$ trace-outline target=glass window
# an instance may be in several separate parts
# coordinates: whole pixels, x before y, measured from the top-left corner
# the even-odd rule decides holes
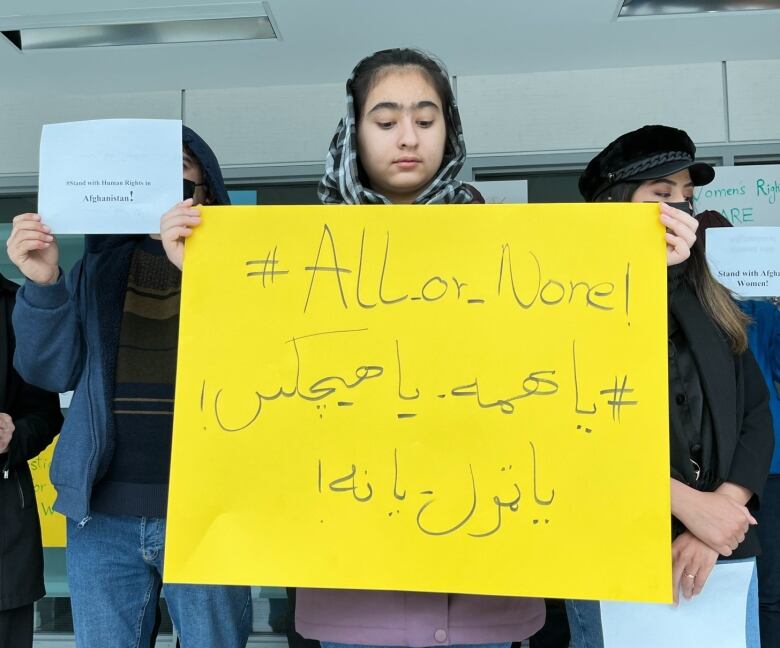
[[[734,163],[735,166],[770,165],[780,164],[780,157],[774,156],[760,156],[762,157],[735,158]]]
[[[529,203],[575,203],[584,201],[579,192],[577,183],[581,172],[573,170],[533,173],[514,172],[482,174],[476,171],[475,180],[528,180],[528,197]]]
[[[309,181],[286,184],[282,183],[231,185],[228,189],[234,204],[281,205],[308,205],[320,204],[317,194],[318,181]],[[249,202],[248,198],[254,192],[254,202]]]

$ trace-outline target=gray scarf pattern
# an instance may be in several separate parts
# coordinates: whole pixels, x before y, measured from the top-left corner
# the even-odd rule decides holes
[[[357,132],[352,87],[355,71],[346,84],[346,116],[340,121],[336,132],[330,144],[326,162],[326,170],[318,188],[318,195],[322,204],[391,204],[385,196],[364,186],[360,180],[357,157]],[[454,103],[445,107],[453,127],[447,136],[448,140],[444,158],[437,174],[414,202],[414,204],[447,204],[472,203],[473,197],[467,185],[455,179],[465,162],[466,150],[458,108]]]

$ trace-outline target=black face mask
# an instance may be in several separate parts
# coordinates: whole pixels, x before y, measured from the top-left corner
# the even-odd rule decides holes
[[[680,210],[686,213],[691,216],[695,214],[691,203],[687,201],[679,202],[669,202],[663,201],[669,206]],[[649,203],[656,203],[659,201],[643,201]]]
[[[691,216],[695,214],[692,205],[688,200],[683,202],[677,202],[673,203],[671,202],[665,203],[672,207],[680,210],[686,213]]]
[[[192,181],[187,179],[183,179],[183,200],[192,199],[194,195],[196,187],[202,186],[206,186],[206,182],[196,183]]]

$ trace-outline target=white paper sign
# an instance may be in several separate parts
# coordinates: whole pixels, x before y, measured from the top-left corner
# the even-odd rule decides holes
[[[468,182],[482,194],[485,199],[486,204],[526,204],[528,201],[528,182],[525,180],[504,180],[500,181],[490,181]]]
[[[780,165],[750,165],[746,166],[715,167],[715,179],[708,185],[694,189],[694,202],[697,213],[706,210],[715,210],[720,212],[736,226],[780,226]]]
[[[706,238],[706,253],[711,272],[717,280],[737,295],[745,297],[764,297],[780,295],[780,227],[725,228],[708,228]]]
[[[38,209],[45,223],[51,227],[54,234],[159,233],[160,216],[182,198],[182,122],[176,120],[111,119],[45,125],[41,135]]]
[[[612,602],[601,602],[601,614],[605,648],[677,648],[681,647],[734,648],[746,648],[746,614],[748,589],[755,565],[753,560],[718,563],[709,577],[701,594],[689,600],[682,597],[677,608],[671,605]]]

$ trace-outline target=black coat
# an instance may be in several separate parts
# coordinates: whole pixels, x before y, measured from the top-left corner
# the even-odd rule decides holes
[[[768,475],[774,447],[774,436],[765,381],[751,351],[738,354],[733,353],[724,334],[704,311],[692,288],[681,276],[683,270],[670,268],[670,281],[679,282],[672,290],[669,306],[683,330],[698,369],[703,391],[712,416],[714,440],[714,465],[702,465],[703,472],[714,474],[708,485],[696,485],[676,468],[689,465],[687,447],[672,434],[670,449],[673,477],[700,489],[710,491],[727,481],[745,487],[754,494],[747,507],[754,511],[758,511],[760,498]],[[743,558],[758,555],[760,550],[756,528],[751,526],[745,539],[730,558]]]
[[[11,317],[17,286],[0,275],[0,412],[10,415],[16,427],[7,451],[0,455],[0,610],[11,609],[29,604],[44,596],[43,559],[39,519],[32,478],[27,462],[48,446],[59,431],[62,421],[58,396],[41,390],[23,382],[12,366],[14,347],[14,337],[11,325]]]

